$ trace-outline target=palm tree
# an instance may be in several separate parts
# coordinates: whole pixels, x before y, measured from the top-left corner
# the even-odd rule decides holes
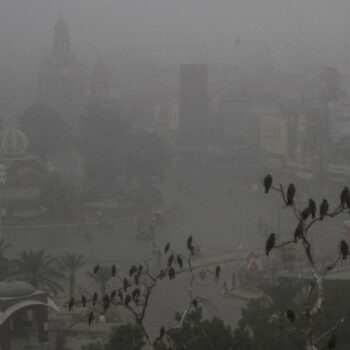
[[[10,261],[6,258],[4,253],[11,245],[12,244],[6,243],[4,239],[0,239],[0,280],[5,278],[8,277],[10,268]]]
[[[6,243],[4,239],[0,239],[0,258],[4,258],[4,253],[7,249],[11,247],[11,244],[10,243]]]
[[[267,298],[271,305],[277,309],[280,314],[284,314],[287,309],[290,308],[295,309],[298,303],[297,300],[300,295],[302,290],[303,282],[299,281],[286,280],[282,280],[278,279],[277,281],[273,281],[269,282],[265,281],[260,286],[261,290]]]
[[[70,293],[70,298],[74,297],[75,288],[76,280],[76,272],[86,264],[83,254],[65,253],[65,254],[61,256],[59,260],[59,264],[63,272],[69,275]]]
[[[112,275],[110,267],[106,266],[100,266],[100,267],[97,273],[95,275],[93,272],[89,271],[88,272],[89,277],[93,279],[94,283],[100,288],[100,291],[102,296],[106,295],[106,294],[108,283],[112,278]]]
[[[31,250],[29,252],[25,251],[21,251],[18,258],[15,259],[15,263],[17,268],[17,273],[18,277],[26,281],[36,288],[45,290],[49,293],[57,294],[59,291],[63,291],[63,288],[59,285],[57,281],[62,275],[57,268],[57,261],[53,258],[48,255],[42,250],[35,252]]]

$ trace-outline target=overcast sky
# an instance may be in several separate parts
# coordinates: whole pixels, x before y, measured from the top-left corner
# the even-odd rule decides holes
[[[70,28],[73,48],[84,57],[114,54],[130,56],[135,58],[168,61],[178,63],[192,61],[214,63],[229,63],[259,58],[283,64],[293,63],[326,64],[336,66],[341,69],[350,68],[350,0],[345,0],[0,0],[0,67],[8,73],[14,70],[20,71],[32,66],[51,44],[54,24],[62,12]],[[235,37],[240,37],[241,42],[238,48],[235,44]]]

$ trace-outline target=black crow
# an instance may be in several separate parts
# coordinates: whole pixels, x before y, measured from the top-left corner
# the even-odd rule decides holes
[[[264,181],[265,193],[268,193],[272,185],[273,180],[271,175],[269,174],[265,176]]]
[[[340,244],[340,249],[343,260],[345,260],[346,259],[348,254],[349,254],[349,246],[346,241],[342,240]]]
[[[169,250],[170,248],[170,243],[168,242],[165,246],[164,251],[166,255]]]
[[[316,204],[314,200],[313,199],[309,199],[309,207],[312,217],[312,219],[315,219],[316,213]]]
[[[287,206],[293,206],[294,202],[294,198],[296,191],[295,187],[293,183],[290,183],[287,189]]]
[[[270,255],[269,254],[269,253],[275,245],[276,241],[276,238],[274,233],[271,233],[266,242],[266,256]]]
[[[88,316],[88,322],[90,328],[92,322],[94,319],[94,315],[93,311],[91,311]]]
[[[87,297],[86,299],[85,295],[82,295],[81,299],[82,305],[84,308],[86,306],[87,302]]]
[[[295,323],[296,315],[295,317],[295,312],[293,310],[289,309],[286,311],[286,315],[288,319],[291,323]]]
[[[324,216],[326,215],[329,209],[329,205],[327,200],[325,199],[324,198],[320,206],[320,220],[323,220]]]
[[[181,256],[178,255],[177,258],[177,263],[179,266],[181,270],[183,267],[183,261],[181,257]]]

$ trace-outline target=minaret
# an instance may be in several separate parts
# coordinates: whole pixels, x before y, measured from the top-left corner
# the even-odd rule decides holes
[[[53,49],[54,56],[60,56],[68,54],[70,51],[70,38],[68,26],[66,22],[64,20],[62,14],[55,26],[54,30]]]
[[[98,58],[95,64],[92,72],[91,81],[91,98],[96,101],[100,100],[104,100],[109,98],[109,85],[107,77],[107,72],[105,64],[102,62],[101,58]]]

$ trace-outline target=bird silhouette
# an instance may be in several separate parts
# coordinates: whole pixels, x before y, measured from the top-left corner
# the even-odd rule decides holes
[[[82,295],[81,300],[83,308],[84,307],[86,307],[87,301],[87,297],[86,299],[85,295]]]
[[[132,298],[136,304],[137,302],[138,304],[138,299],[139,299],[141,292],[139,288],[136,288],[132,293]]]
[[[340,202],[341,202],[340,204],[342,208],[345,208],[346,202],[347,204],[347,200],[350,196],[350,193],[348,188],[349,187],[345,186],[340,195]]]
[[[159,276],[160,280],[164,279],[165,275],[165,271],[162,269],[161,268]]]
[[[295,187],[293,183],[290,183],[287,189],[287,201],[286,206],[293,206],[294,202],[294,198],[296,191]]]
[[[134,277],[134,281],[137,286],[138,286],[139,282],[139,276],[137,273]]]
[[[143,265],[140,264],[138,267],[137,274],[140,275],[142,273],[143,269]]]
[[[169,278],[170,280],[175,279],[175,269],[172,267],[170,267],[168,274],[169,274]]]
[[[345,260],[346,259],[348,254],[349,254],[349,246],[346,241],[342,240],[340,244],[340,249],[343,260]]]
[[[107,311],[108,307],[109,309],[110,303],[110,298],[108,294],[106,294],[103,299],[103,303],[104,311]]]
[[[307,207],[302,211],[301,216],[302,220],[305,221],[307,220],[311,213],[311,211],[309,207]]]
[[[264,181],[265,193],[268,193],[272,185],[273,180],[271,175],[269,174],[265,176]]]
[[[218,278],[220,277],[221,267],[219,266],[217,266],[215,270],[215,277]]]
[[[192,302],[192,304],[195,308],[196,310],[198,307],[198,301],[196,298],[192,299],[191,304]]]
[[[325,199],[324,198],[320,206],[320,220],[323,220],[324,216],[328,213],[329,207],[328,201]]]
[[[130,295],[126,295],[125,297],[125,301],[124,302],[126,306],[128,306],[131,300],[131,299]]]
[[[98,270],[99,272],[100,265],[98,264],[94,267],[93,272],[95,274],[97,274]]]
[[[129,271],[129,275],[130,277],[137,271],[137,267],[134,265],[132,265]]]
[[[295,313],[293,310],[289,309],[286,311],[286,315],[288,319],[291,323],[295,323],[296,318]]]
[[[192,236],[188,236],[190,237],[187,239],[187,246],[189,250],[192,245],[193,240]]]
[[[93,323],[94,318],[94,314],[93,311],[91,311],[88,316],[88,323],[90,328],[92,321]]]
[[[113,290],[110,295],[110,300],[113,301],[115,299],[117,292],[116,290]]]
[[[169,250],[170,248],[170,243],[169,242],[165,245],[164,250],[164,251],[166,255]]]
[[[94,292],[93,297],[93,306],[95,306],[98,299],[98,295],[97,292]]]
[[[334,350],[336,346],[337,342],[337,339],[335,334],[333,333],[328,342],[327,349],[330,350]]]
[[[160,329],[160,338],[162,339],[164,337],[165,333],[165,328],[163,325]]]
[[[129,283],[127,279],[125,277],[123,280],[123,284],[124,292],[126,292],[129,285]]]
[[[271,251],[274,246],[275,246],[276,238],[274,233],[271,233],[268,238],[266,242],[266,256],[268,256],[270,251]]]
[[[115,277],[117,270],[115,264],[113,264],[111,268],[112,273],[112,277]]]
[[[309,199],[309,207],[312,217],[312,219],[315,219],[316,213],[316,204],[314,200],[313,199]]]
[[[183,261],[181,257],[181,256],[178,255],[177,258],[177,263],[179,266],[181,270],[183,267]]]
[[[174,255],[173,254],[169,256],[168,261],[168,266],[171,266],[174,260]]]
[[[69,312],[71,312],[74,305],[75,305],[75,301],[73,297],[72,297],[69,302],[68,306],[69,308]]]

